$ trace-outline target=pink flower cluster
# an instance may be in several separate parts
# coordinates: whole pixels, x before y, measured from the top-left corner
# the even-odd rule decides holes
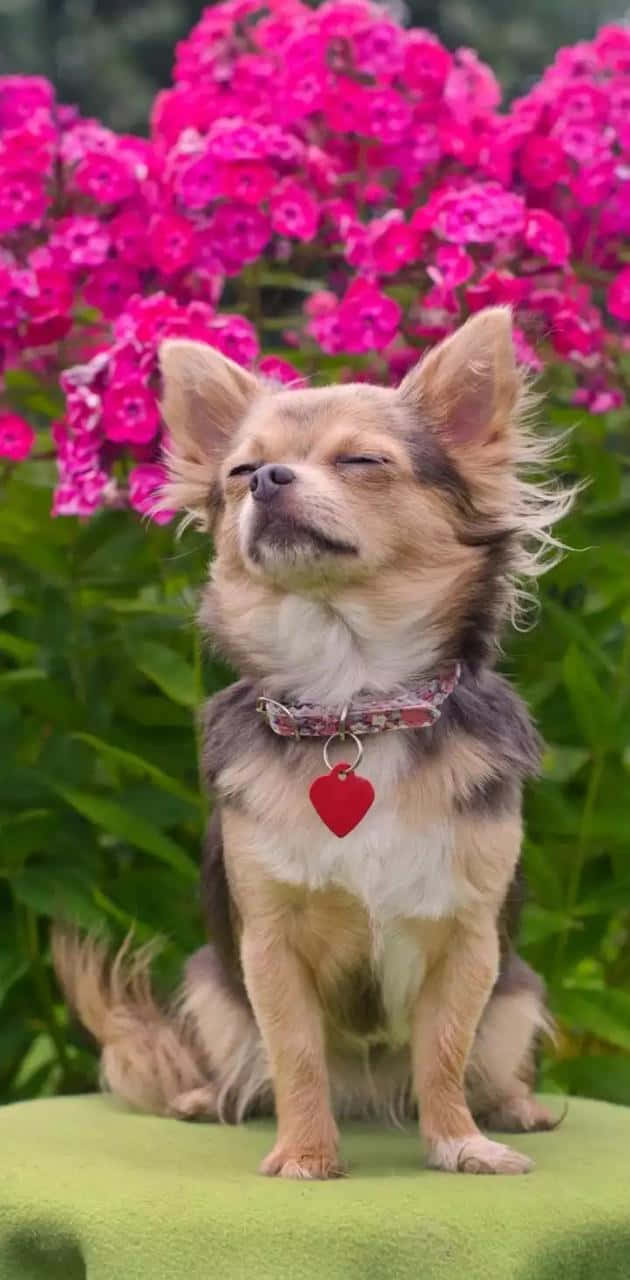
[[[429,31],[403,29],[370,0],[326,0],[316,10],[297,0],[226,0],[209,8],[176,53],[173,86],[155,99],[150,140],[120,135],[57,104],[46,80],[16,76],[0,78],[0,350],[5,368],[26,367],[43,379],[60,380],[66,399],[66,417],[51,428],[60,468],[54,513],[87,515],[102,505],[125,503],[146,512],[161,477],[156,349],[162,335],[179,334],[211,342],[234,359],[290,384],[300,380],[299,368],[316,372],[323,356],[344,357],[343,375],[399,378],[423,349],[484,305],[506,301],[516,310],[518,356],[535,370],[554,360],[572,369],[575,401],[599,413],[622,403],[620,353],[626,345],[630,312],[630,28],[607,26],[590,43],[561,50],[532,92],[502,112],[497,80],[471,50],[447,51]],[[0,416],[0,453],[14,460],[27,454],[31,441],[6,414]]]

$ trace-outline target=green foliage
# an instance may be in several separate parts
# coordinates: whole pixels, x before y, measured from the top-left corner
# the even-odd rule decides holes
[[[231,676],[221,662],[202,657],[193,621],[197,594],[210,551],[204,538],[190,532],[177,542],[171,529],[144,525],[128,512],[106,513],[89,522],[50,519],[48,462],[7,469],[0,508],[0,726],[3,766],[0,782],[0,1099],[5,1100],[93,1086],[96,1058],[82,1033],[71,1023],[55,988],[48,948],[48,919],[59,914],[108,931],[116,941],[133,925],[139,942],[161,933],[168,939],[159,977],[174,982],[184,956],[202,939],[195,871],[207,804],[199,789],[195,706]],[[542,581],[538,628],[511,637],[504,665],[533,709],[548,744],[542,780],[528,791],[525,854],[531,897],[524,921],[523,952],[545,976],[561,1032],[544,1063],[545,1086],[630,1103],[630,531],[629,414],[620,411],[604,421],[552,406],[548,415],[558,428],[577,423],[564,468],[591,481],[562,534],[574,550]]]

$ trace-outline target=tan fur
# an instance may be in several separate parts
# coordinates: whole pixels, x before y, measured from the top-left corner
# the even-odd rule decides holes
[[[550,1020],[541,1006],[540,999],[528,989],[509,994],[494,996],[480,1023],[474,1049],[467,1070],[468,1095],[471,1107],[489,1128],[503,1132],[553,1128],[556,1122],[550,1111],[537,1102],[531,1093],[535,1075],[532,1049],[536,1037],[541,1034],[551,1035],[552,1029]]]
[[[377,799],[358,832],[335,844],[308,803],[308,787],[322,767],[318,751],[300,750],[289,768],[279,744],[243,736],[238,752],[216,769],[226,869],[248,1002],[211,964],[191,966],[176,1012],[162,1016],[146,985],[121,964],[109,974],[101,951],[58,947],[58,969],[79,1013],[102,1042],[108,1083],[133,1101],[183,1116],[242,1117],[252,1109],[276,1107],[279,1134],[262,1171],[295,1179],[340,1175],[336,1115],[372,1113],[409,1116],[416,1096],[431,1164],[466,1172],[526,1172],[529,1161],[479,1133],[472,1111],[521,1128],[544,1127],[548,1119],[531,1097],[531,1047],[544,1022],[540,997],[531,990],[492,995],[499,964],[498,915],[518,858],[522,822],[509,806],[490,813],[471,801],[506,768],[487,739],[457,727],[445,748],[417,760],[404,733],[367,737],[362,769],[373,782]],[[199,617],[262,693],[339,708],[362,691],[390,691],[453,657],[494,562],[486,662],[503,620],[517,605],[519,579],[536,576],[556,546],[550,527],[569,507],[572,498],[532,479],[550,450],[526,431],[527,389],[514,360],[508,311],[497,308],[476,317],[419,363],[397,391],[363,384],[316,390],[276,390],[199,343],[169,341],[161,349],[170,482],[164,497],[214,533],[216,556]],[[267,462],[281,463],[295,474],[267,510],[250,492],[251,472]],[[490,560],[495,548],[504,546],[505,560]],[[350,464],[348,458],[367,456],[377,462]]]
[[[156,952],[156,943],[132,952],[129,937],[110,965],[104,943],[94,938],[81,941],[75,931],[58,926],[51,933],[54,965],[68,1002],[83,1023],[103,1047],[101,1078],[106,1087],[138,1108],[166,1114],[173,1097],[204,1084],[204,1077],[191,1046],[189,1032],[181,1020],[159,1008],[153,996],[149,974],[151,964]]]

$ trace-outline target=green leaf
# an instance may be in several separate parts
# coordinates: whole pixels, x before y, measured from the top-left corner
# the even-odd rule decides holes
[[[12,611],[13,605],[12,600],[4,577],[0,575],[0,616],[4,616]]]
[[[542,763],[542,770],[544,777],[554,782],[565,782],[576,775],[590,757],[590,753],[582,747],[573,747],[547,744]]]
[[[97,928],[100,921],[100,913],[95,905],[90,887],[83,874],[75,868],[56,865],[55,867],[28,867],[12,878],[11,885],[16,898],[23,904],[39,914],[55,919],[63,919],[89,929]]]
[[[59,826],[59,815],[48,809],[32,809],[4,818],[0,822],[0,872],[15,870],[31,854],[43,849]]]
[[[299,292],[308,293],[317,292],[324,287],[322,280],[310,279],[306,278],[301,275],[285,270],[272,268],[261,269],[256,282],[263,287],[271,287],[294,290]],[[287,351],[287,358],[290,358],[290,352]]]
[[[615,880],[602,886],[578,903],[575,909],[576,914],[580,916],[599,915],[617,915],[622,912],[630,910],[630,880]]]
[[[34,681],[45,680],[48,674],[43,669],[34,667],[23,667],[18,669],[0,673],[0,688],[4,687],[9,688],[16,685],[31,683]]]
[[[571,641],[588,654],[598,668],[612,674],[615,670],[614,663],[610,660],[605,652],[593,639],[586,626],[574,614],[563,607],[558,601],[547,595],[544,601],[543,612],[551,617],[559,631],[567,640]]]
[[[12,987],[27,971],[27,965],[16,952],[3,945],[0,949],[0,1006]]]
[[[573,927],[571,919],[564,913],[547,909],[532,903],[525,908],[520,934],[520,940],[524,946],[531,945],[542,941],[551,936],[561,933]]]
[[[150,762],[127,750],[106,742],[88,733],[77,733],[72,736],[92,746],[103,757],[132,774],[151,778],[160,788],[182,799],[199,811],[201,805],[201,800],[198,794],[191,790]]]
[[[197,707],[199,700],[199,692],[193,666],[178,654],[166,646],[158,643],[146,641],[134,649],[133,656],[136,666],[176,703],[190,708]]]
[[[153,614],[164,617],[185,618],[190,616],[190,610],[187,605],[182,604],[152,601],[143,598],[131,599],[121,597],[108,600],[108,606],[114,613],[133,614]]]
[[[15,1088],[19,1091],[45,1068],[49,1069],[55,1061],[55,1046],[53,1040],[47,1032],[43,1032],[35,1037],[21,1063],[19,1071],[15,1079]]]
[[[572,645],[566,653],[563,663],[563,675],[565,685],[577,723],[586,741],[596,747],[608,746],[615,739],[615,709],[610,697],[605,694],[593,673],[592,668],[576,646]]]
[[[125,719],[146,727],[159,729],[163,731],[168,728],[185,729],[190,731],[192,727],[189,708],[185,711],[176,704],[166,701],[163,696],[150,694],[125,694],[124,699],[118,700],[118,712]]]
[[[5,631],[0,631],[0,651],[5,653],[19,661],[29,662],[36,656],[39,646],[32,642]]]
[[[553,1064],[550,1071],[551,1079],[570,1094],[595,1098],[623,1105],[630,1105],[630,1058],[625,1055],[601,1054],[592,1054],[569,1059]]]
[[[69,805],[96,826],[131,844],[193,879],[197,879],[197,869],[192,859],[178,844],[148,821],[113,801],[101,795],[64,787],[51,783],[54,789]]]
[[[553,1013],[570,1028],[577,1028],[617,1047],[630,1051],[630,993],[612,988],[599,989],[579,988],[559,988],[554,991],[551,1002]]]

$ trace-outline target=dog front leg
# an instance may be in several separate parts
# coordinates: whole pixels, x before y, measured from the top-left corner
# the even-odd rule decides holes
[[[477,1027],[498,972],[498,939],[494,917],[489,913],[469,922],[455,921],[447,946],[431,970],[417,999],[413,1020],[412,1043],[415,1085],[420,1106],[421,1130],[428,1148],[428,1162],[432,1167],[453,1172],[478,1173],[524,1173],[531,1168],[532,1162],[524,1156],[483,1136],[473,1120],[464,1094],[464,1076]]]
[[[290,1178],[322,1179],[340,1176],[342,1172],[338,1157],[338,1132],[331,1110],[322,1013],[308,969],[284,935],[279,919],[266,915],[264,920],[250,919],[245,926],[242,941],[242,965],[248,992],[269,1059],[274,1089],[278,1129],[275,1146],[261,1166],[262,1173]]]

